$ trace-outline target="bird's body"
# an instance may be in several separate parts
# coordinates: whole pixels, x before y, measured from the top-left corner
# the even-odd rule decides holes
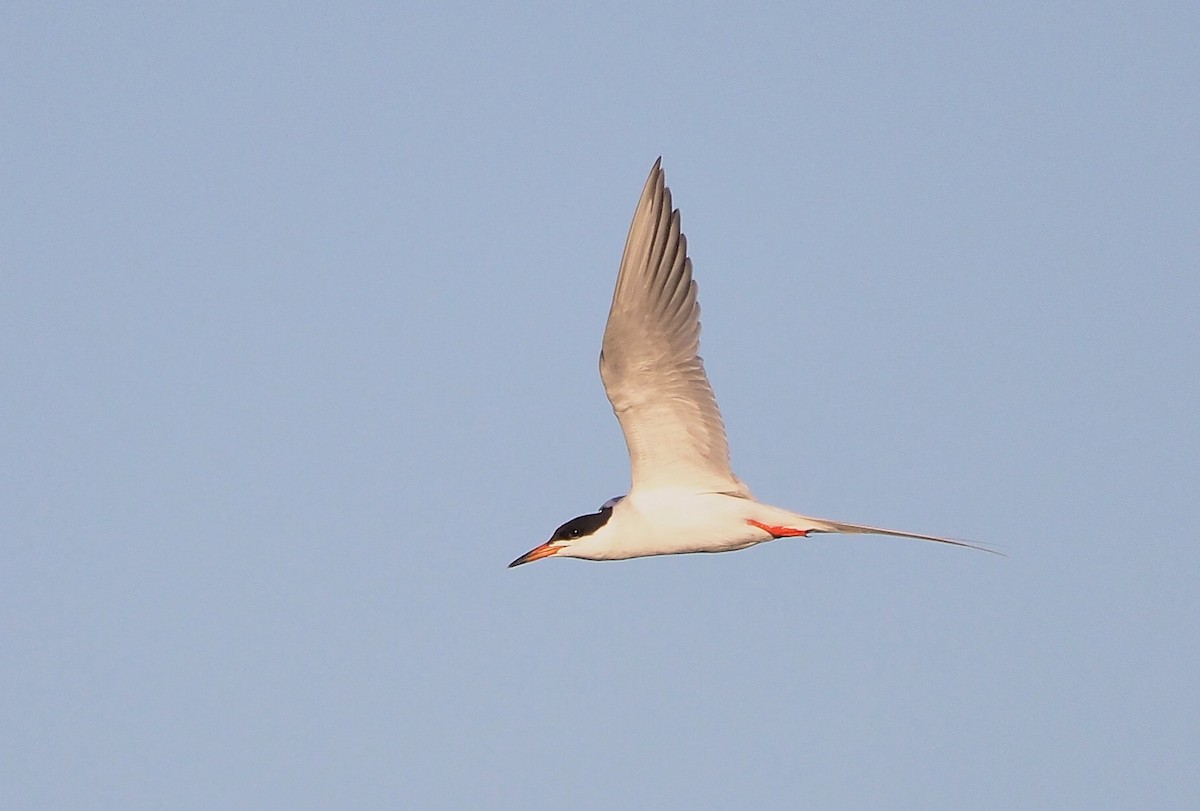
[[[683,553],[735,551],[768,539],[762,531],[745,522],[756,509],[765,506],[746,498],[719,493],[700,493],[687,489],[659,489],[646,491],[635,491],[612,507],[610,519],[592,534],[580,538],[571,544],[572,556],[600,560]]]
[[[678,211],[672,209],[659,160],[646,182],[629,232],[604,337],[599,369],[607,394],[626,439],[632,466],[632,485],[628,496],[610,500],[598,512],[577,517],[559,527],[550,540],[509,564],[513,566],[550,556],[605,560],[683,553],[733,551],[781,537],[806,536],[811,532],[884,534],[982,549],[962,541],[809,517],[758,502],[731,470],[724,426],[698,351],[700,327],[696,288]]]

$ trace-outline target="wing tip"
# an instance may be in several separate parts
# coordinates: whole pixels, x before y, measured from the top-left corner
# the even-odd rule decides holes
[[[654,185],[665,186],[665,173],[662,167],[662,156],[660,155],[653,164],[647,182],[647,187]]]

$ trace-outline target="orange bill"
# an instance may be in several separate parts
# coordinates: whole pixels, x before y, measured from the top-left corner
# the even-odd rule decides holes
[[[531,550],[509,564],[510,568],[541,559],[546,557],[555,555],[562,547],[548,542]]]

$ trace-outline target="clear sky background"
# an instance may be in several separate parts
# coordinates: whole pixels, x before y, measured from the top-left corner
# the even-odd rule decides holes
[[[0,14],[0,273],[0,450],[0,806],[24,809],[1187,808],[1200,792],[1200,552],[1195,521],[1200,482],[1200,11],[1195,3],[709,4],[266,4],[6,4]],[[1003,547],[1008,558],[897,539],[834,537],[781,541],[734,554],[595,563],[565,560],[504,568],[564,522],[628,488],[627,454],[597,377],[596,358],[625,233],[647,172],[660,154],[688,236],[704,310],[703,353],[729,428],[735,468],[761,499],[815,515],[969,538]]]

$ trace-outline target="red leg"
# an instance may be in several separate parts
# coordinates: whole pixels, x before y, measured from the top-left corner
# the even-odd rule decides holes
[[[762,523],[752,519],[746,519],[747,523],[771,534],[774,538],[789,537],[806,537],[812,530],[801,530],[782,526],[770,525]]]

